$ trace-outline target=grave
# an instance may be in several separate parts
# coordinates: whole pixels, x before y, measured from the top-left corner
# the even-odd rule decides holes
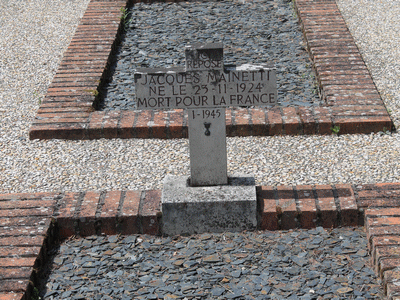
[[[135,72],[136,98],[138,109],[187,109],[189,124],[190,170],[190,178],[169,175],[165,178],[162,198],[163,232],[169,234],[196,233],[228,230],[235,231],[256,228],[256,195],[254,178],[247,175],[228,178],[227,167],[225,109],[229,106],[274,106],[277,100],[276,71],[272,65],[261,65],[223,66],[223,46],[221,42],[211,44],[196,44],[185,47],[185,68],[180,67],[159,69],[139,69]]]

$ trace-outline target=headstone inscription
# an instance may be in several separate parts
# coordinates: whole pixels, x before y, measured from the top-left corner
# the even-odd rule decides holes
[[[195,44],[185,47],[185,68],[178,67],[159,69],[138,69],[134,74],[136,89],[136,101],[138,109],[188,109],[191,177],[190,176],[190,186],[205,186],[224,185],[228,183],[227,168],[225,108],[229,106],[273,106],[277,103],[276,70],[272,65],[259,65],[223,66],[223,46],[221,42],[212,44]]]

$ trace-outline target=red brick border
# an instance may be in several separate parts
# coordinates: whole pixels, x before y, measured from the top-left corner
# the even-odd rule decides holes
[[[39,193],[35,194],[14,194],[0,195],[0,300],[23,299],[30,300],[33,288],[38,282],[38,273],[39,269],[47,259],[47,250],[53,243],[53,238],[56,236],[54,224],[51,220],[54,212],[55,203],[60,199],[60,195],[52,193]]]
[[[396,299],[400,298],[400,286],[398,285],[400,278],[400,187],[400,183],[384,183],[380,184],[373,184],[356,187],[357,199],[359,207],[364,210],[365,222],[371,255],[371,258],[377,272],[383,281],[384,286],[388,299]]]
[[[322,107],[309,107],[261,109],[227,109],[227,136],[269,135],[331,134],[333,126],[338,126],[341,133],[367,133],[394,129],[393,124],[366,66],[340,13],[334,0],[296,0],[295,4],[308,49],[314,65],[322,97],[326,104]],[[107,75],[109,58],[120,31],[120,10],[127,2],[123,0],[106,1],[102,0],[91,0],[87,9],[42,103],[30,129],[30,139],[88,139],[111,138],[187,138],[187,117],[182,110],[153,112],[145,111],[95,111],[92,107],[100,80]]]
[[[280,229],[285,230],[297,228],[302,228],[307,229],[319,226],[326,228],[363,225],[363,218],[358,209],[353,189],[350,185],[318,185],[314,186],[310,185],[302,185],[298,186],[279,186],[276,188],[269,186],[264,186],[258,187],[259,217],[259,223],[258,228],[261,230],[276,230]]]
[[[160,234],[162,217],[161,210],[161,190],[150,191],[118,191],[98,192],[92,191],[72,193],[0,194],[0,299],[30,299],[33,288],[38,280],[37,275],[47,258],[47,249],[55,242],[55,238],[67,238],[74,235],[84,236],[98,234]],[[259,230],[272,230],[302,228],[350,226],[365,225],[372,262],[383,281],[388,300],[400,295],[398,283],[400,276],[400,182],[399,183],[370,184],[353,187],[349,184],[285,186],[257,186]]]

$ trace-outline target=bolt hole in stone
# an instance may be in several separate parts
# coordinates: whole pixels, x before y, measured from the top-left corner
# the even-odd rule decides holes
[[[135,97],[134,74],[137,68],[147,67],[151,68],[179,66],[183,67],[185,62],[184,46],[195,43],[213,43],[222,42],[224,46],[224,65],[231,65],[274,63],[277,71],[278,106],[318,106],[323,105],[317,93],[315,76],[292,3],[284,0],[276,0],[270,1],[262,0],[245,2],[234,1],[137,4],[129,9],[130,21],[126,23],[126,30],[113,60],[109,78],[102,84],[100,101],[96,107],[100,110],[129,110],[136,109]]]
[[[62,243],[53,257],[51,265],[41,283],[40,295],[44,300],[69,299],[242,299],[347,299],[381,299],[382,291],[373,270],[370,266],[365,233],[362,228],[341,228],[330,230],[319,227],[311,230],[298,230],[210,234],[170,237],[158,237],[146,235],[120,236],[92,236],[85,238],[70,239]]]

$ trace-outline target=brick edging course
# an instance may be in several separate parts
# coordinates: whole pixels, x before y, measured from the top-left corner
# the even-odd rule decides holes
[[[74,235],[84,236],[98,234],[151,234],[156,235],[161,234],[161,190],[150,190],[148,191],[123,191],[58,193],[12,194],[0,195],[0,300],[19,299],[30,299],[33,288],[39,279],[37,275],[47,258],[47,251],[54,243],[56,239],[64,239]],[[297,228],[312,228],[319,226],[326,228],[365,225],[372,262],[378,275],[382,280],[389,300],[400,295],[400,288],[397,284],[400,278],[400,183],[385,183],[354,186],[347,184],[326,185],[272,186],[257,186],[258,208],[258,230],[285,230]]]
[[[360,208],[364,210],[365,224],[371,257],[372,262],[375,267],[375,270],[382,280],[385,291],[388,299],[400,299],[400,287],[398,283],[400,279],[400,183],[383,183],[381,184],[375,184],[359,186],[355,187],[358,197],[357,201]]]
[[[349,31],[338,9],[334,0],[296,0],[295,5],[319,85],[322,99],[327,105],[319,107],[289,107],[266,109],[262,108],[244,109],[236,108],[226,110],[227,136],[253,136],[312,134],[331,134],[333,126],[338,126],[341,133],[367,133],[394,129],[391,119]],[[120,18],[120,8],[126,6],[126,1],[120,0],[108,1],[92,0],[89,5],[66,52],[57,72],[37,113],[29,132],[30,139],[88,139],[111,138],[187,138],[187,114],[182,110],[160,111],[94,111],[93,106],[100,81],[107,77],[111,57],[121,31]]]
[[[38,275],[41,267],[46,262],[48,250],[54,243],[56,236],[55,224],[52,220],[55,204],[61,198],[61,194],[51,193],[37,193],[35,194],[12,194],[0,195],[0,300],[14,300],[18,299],[31,300],[33,288],[39,281]]]

